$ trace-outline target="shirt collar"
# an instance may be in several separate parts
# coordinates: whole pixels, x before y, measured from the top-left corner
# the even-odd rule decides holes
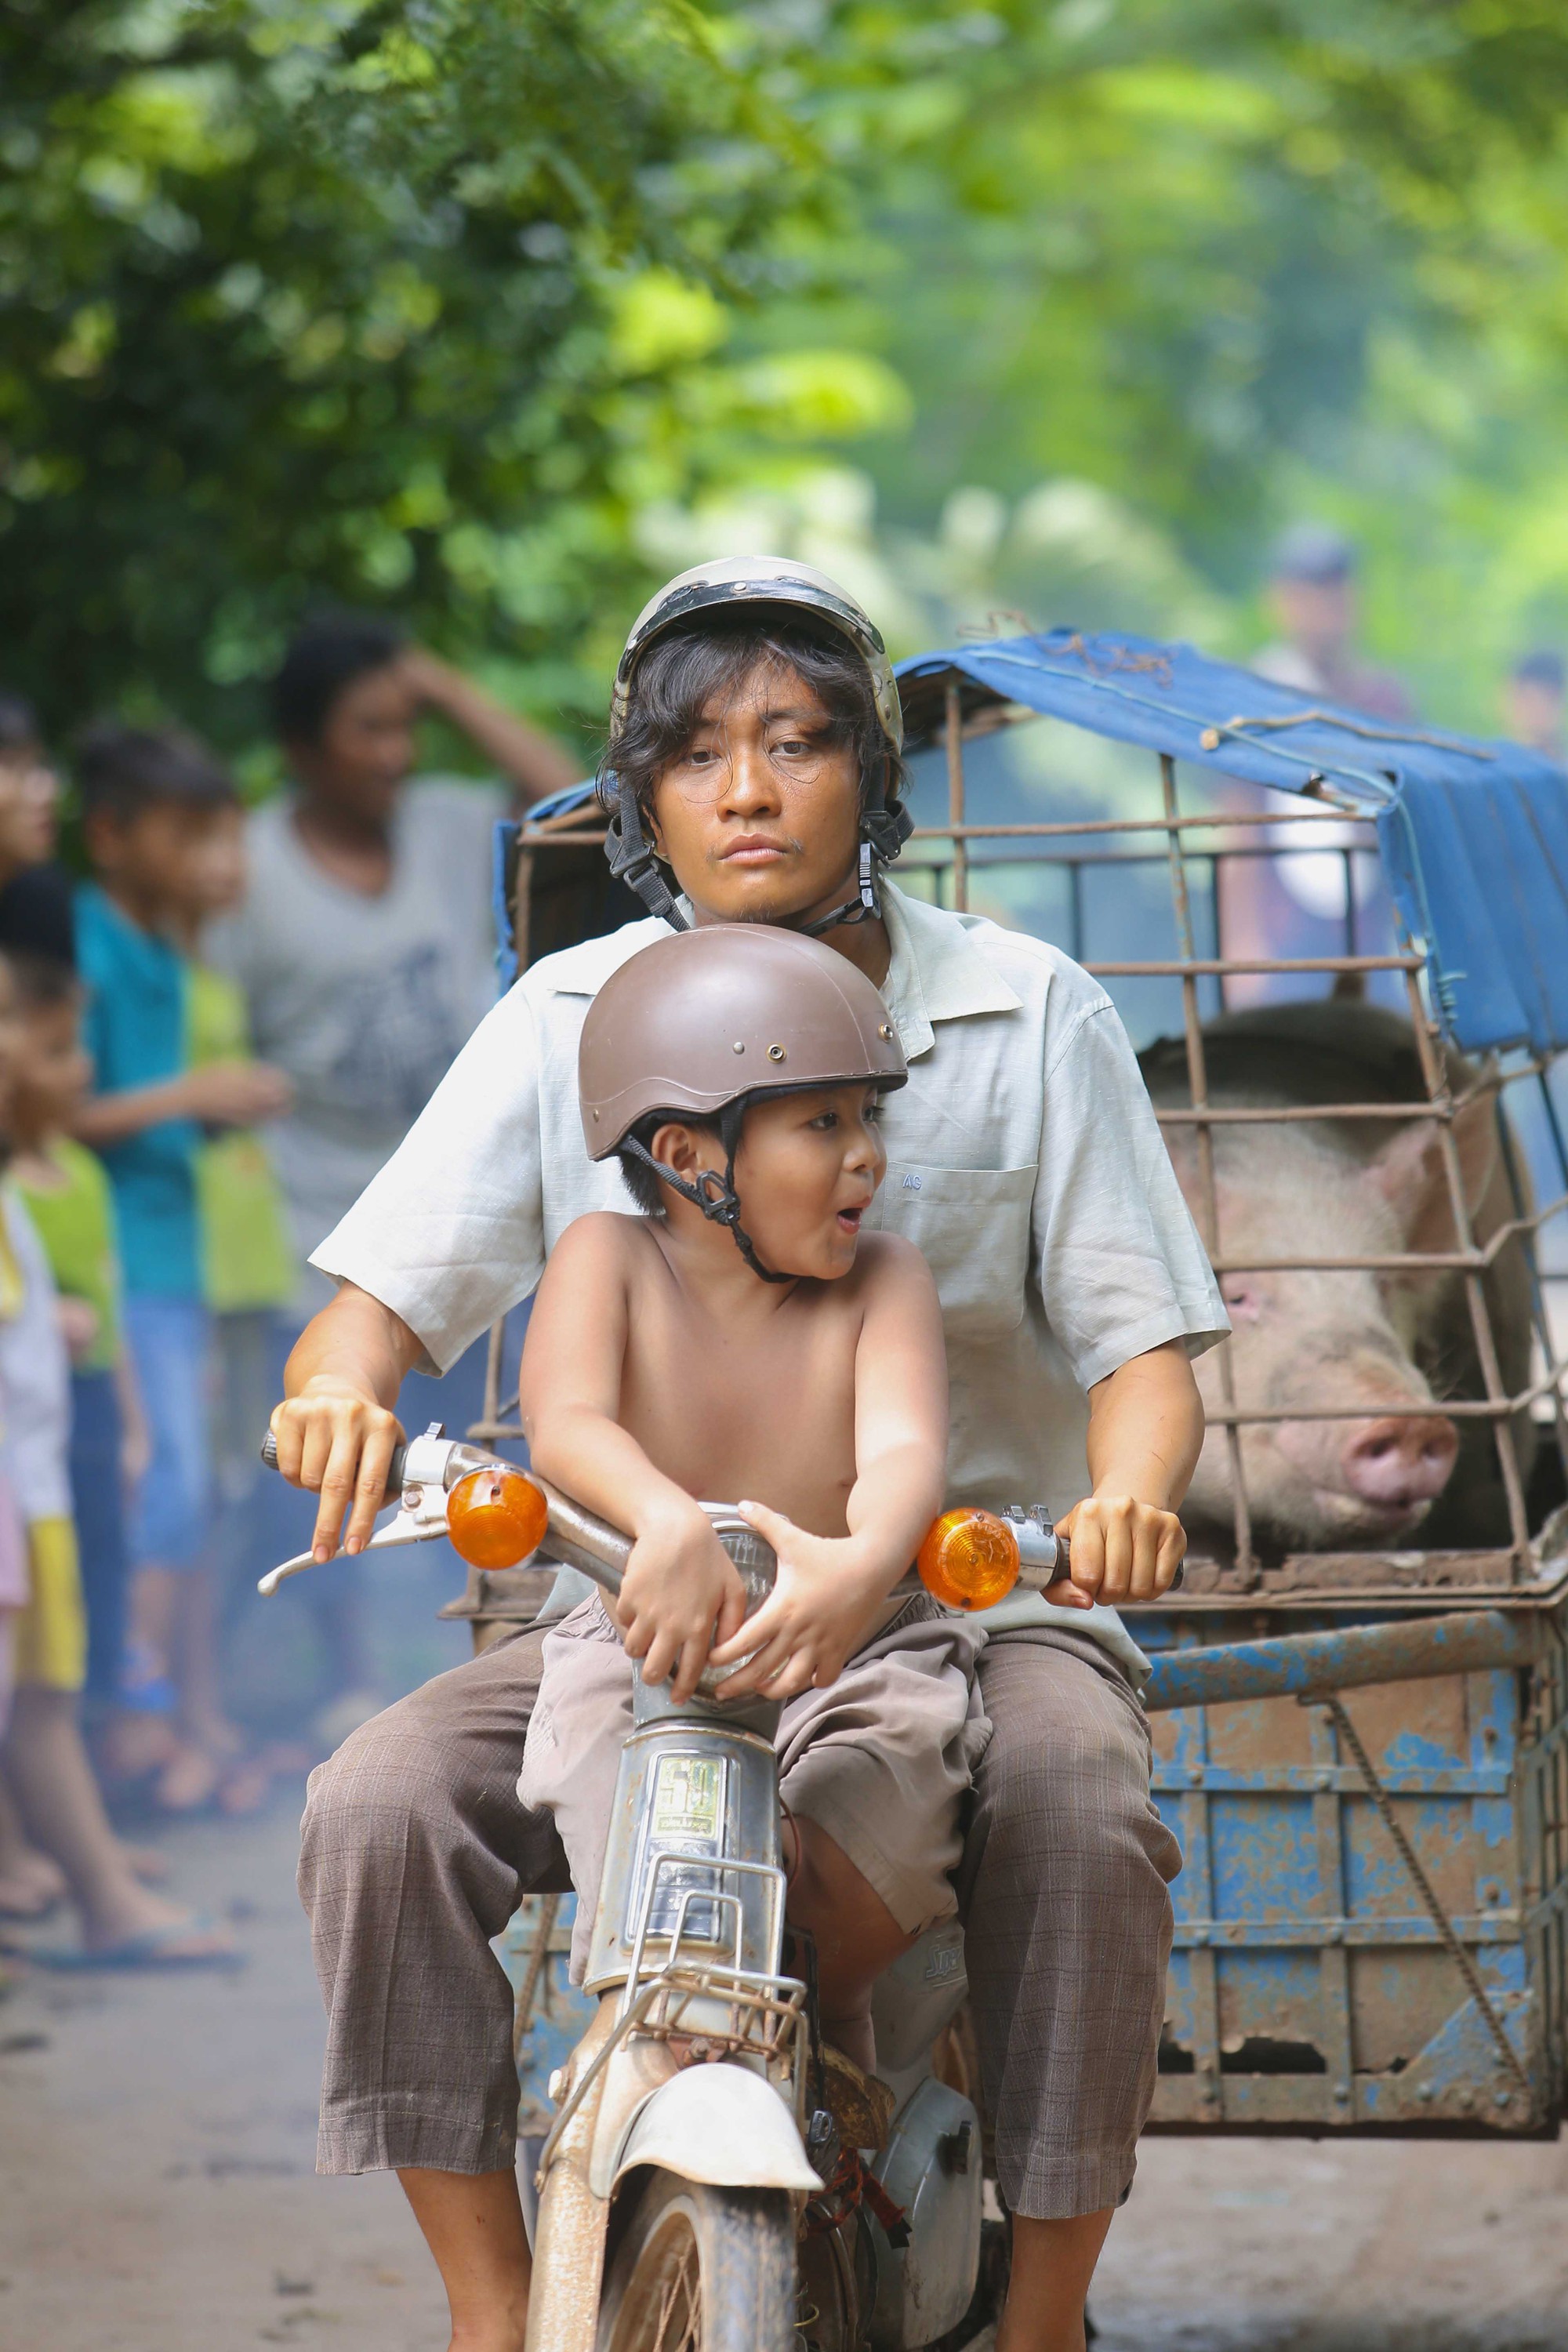
[[[1020,1010],[1022,1001],[973,943],[967,924],[953,913],[906,895],[884,879],[882,885],[883,915],[891,950],[889,973],[882,992],[895,1022],[907,1059],[915,1059],[934,1045],[934,1022]]]
[[[634,955],[660,939],[672,935],[661,918],[650,917],[555,953],[536,970],[538,979],[553,993],[595,996],[608,978]]]
[[[973,944],[963,919],[902,893],[883,879],[883,914],[891,950],[889,972],[881,992],[892,1013],[907,1058],[914,1058],[932,1047],[935,1022],[1020,1010],[1021,1000]],[[669,932],[662,919],[649,918],[560,952],[549,960],[548,986],[552,993],[591,996],[632,956]]]

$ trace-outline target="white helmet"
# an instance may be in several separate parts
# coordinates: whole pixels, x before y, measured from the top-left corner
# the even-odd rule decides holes
[[[742,603],[785,605],[818,614],[855,648],[870,674],[878,715],[892,749],[902,749],[903,718],[892,668],[882,637],[864,610],[826,574],[808,565],[783,557],[737,557],[712,561],[679,574],[649,601],[634,624],[617,668],[612,699],[612,727],[618,728],[626,716],[632,676],[642,652],[674,623],[695,612]]]
[[[696,613],[743,604],[784,607],[812,614],[850,645],[867,669],[891,767],[901,750],[904,725],[896,681],[882,636],[861,606],[825,572],[789,558],[742,556],[709,562],[676,576],[644,608],[631,630],[616,672],[612,698],[612,733],[618,730],[627,714],[635,669],[647,647],[671,626]],[[862,813],[858,896],[812,928],[813,933],[879,913],[876,870],[897,858],[913,823],[900,800],[882,784],[869,789]],[[687,926],[653,858],[631,788],[606,775],[605,782],[615,787],[616,811],[609,824],[606,851],[613,874],[628,883],[649,908],[680,929]]]

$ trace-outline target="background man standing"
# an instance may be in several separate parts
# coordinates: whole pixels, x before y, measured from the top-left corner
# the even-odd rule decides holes
[[[1512,740],[1563,765],[1564,759],[1565,690],[1568,687],[1568,667],[1560,652],[1547,646],[1532,650],[1517,660],[1510,671],[1502,697],[1504,732]]]
[[[274,720],[292,788],[248,816],[245,893],[236,910],[209,932],[206,952],[245,992],[254,1052],[292,1081],[292,1108],[266,1132],[287,1205],[300,1275],[293,1309],[279,1317],[268,1387],[279,1393],[284,1362],[305,1321],[333,1292],[308,1259],[405,1136],[496,995],[491,845],[495,820],[577,780],[580,770],[560,746],[380,616],[340,611],[309,619],[289,646],[272,689]],[[329,1654],[327,1737],[338,1737],[376,1705],[355,1584],[348,1579],[315,1603]],[[415,773],[417,721],[436,712],[466,735],[505,780],[500,784]],[[255,1567],[295,1550],[308,1537],[309,1516],[275,1479],[259,1485],[247,1516]],[[479,1415],[484,1349],[471,1351],[441,1396],[405,1407],[420,1423],[439,1412],[458,1430]]]
[[[1358,554],[1352,541],[1330,525],[1309,521],[1293,525],[1274,543],[1266,597],[1279,634],[1249,664],[1262,676],[1396,725],[1413,716],[1410,698],[1398,677],[1366,662],[1359,653]]]

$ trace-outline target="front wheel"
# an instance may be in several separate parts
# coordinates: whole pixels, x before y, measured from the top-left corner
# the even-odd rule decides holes
[[[729,2189],[692,2182],[660,2170],[651,2170],[637,2189],[605,2282],[596,2352],[791,2352],[795,2344],[795,2252],[792,2200],[784,2190]]]

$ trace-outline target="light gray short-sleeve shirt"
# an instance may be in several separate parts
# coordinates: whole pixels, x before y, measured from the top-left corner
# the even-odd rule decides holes
[[[1058,950],[982,919],[935,908],[883,887],[892,960],[883,992],[909,1058],[910,1080],[883,1107],[888,1175],[868,1221],[907,1234],[929,1259],[941,1297],[952,1394],[948,1500],[989,1504],[1047,1502],[1058,1516],[1087,1492],[1087,1389],[1136,1355],[1177,1338],[1199,1353],[1228,1329],[1216,1284],[1172,1170],[1126,1034],[1104,991]],[[353,1281],[400,1314],[443,1371],[498,1314],[530,1295],[563,1228],[585,1211],[632,1207],[616,1164],[587,1160],[577,1109],[576,1050],[585,1006],[612,971],[667,931],[651,919],[541,961],[496,1006],[463,1051],[401,1147],[312,1258],[321,1271]],[[1004,1602],[992,1623],[1057,1622],[1100,1633],[1111,1649],[1133,1651],[1112,1612],[1057,1612],[1030,1596]]]
[[[205,950],[245,990],[254,1052],[293,1079],[296,1097],[290,1114],[267,1129],[301,1265],[395,1150],[496,996],[490,877],[492,826],[509,805],[500,789],[456,780],[420,779],[403,786],[392,822],[392,880],[383,895],[366,898],[324,873],[300,841],[287,796],[263,805],[247,820],[247,886],[242,905],[210,933]],[[319,1307],[331,1292],[310,1276],[309,1304]]]

